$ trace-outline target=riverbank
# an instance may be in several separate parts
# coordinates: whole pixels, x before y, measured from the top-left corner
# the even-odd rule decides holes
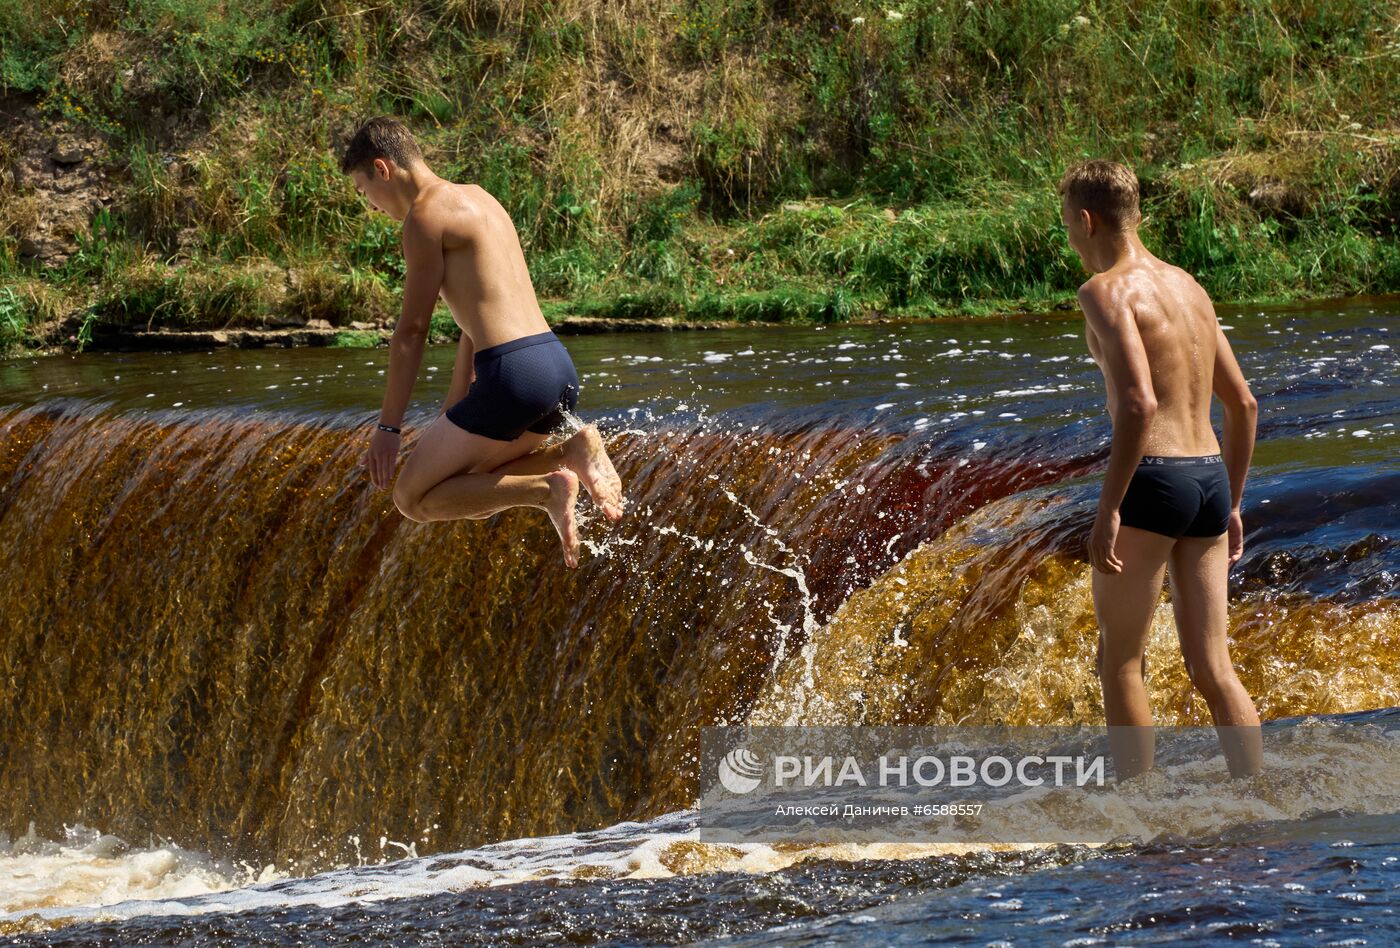
[[[159,330],[112,334],[97,337],[85,348],[100,351],[182,351],[227,348],[292,348],[313,347],[372,348],[389,343],[393,327],[359,324],[347,329],[333,327],[325,320],[316,320],[314,325],[271,329]],[[551,327],[558,335],[588,335],[617,332],[661,332],[732,329],[744,324],[722,321],[699,322],[669,319],[616,319],[577,317],[551,321]],[[457,329],[435,323],[429,344],[444,344],[457,341]],[[38,350],[42,355],[71,351],[72,345]]]
[[[320,319],[303,326],[261,329],[239,328],[134,331],[98,334],[80,347],[72,338],[63,343],[8,352],[8,357],[73,354],[78,351],[101,352],[181,352],[223,349],[258,349],[323,348],[368,349],[387,345],[393,335],[393,324],[352,323],[349,327],[335,327]],[[804,325],[796,322],[715,320],[702,321],[667,318],[620,318],[563,316],[548,319],[551,329],[560,336],[572,337],[616,333],[663,333],[794,327]],[[1372,307],[1386,312],[1400,308],[1400,293],[1304,300],[1276,300],[1218,303],[1216,308],[1223,321],[1236,314],[1299,309],[1333,313]],[[931,322],[976,320],[1019,321],[1053,314],[1078,315],[1077,303],[1067,298],[1056,305],[1033,309],[996,309],[934,317],[879,315],[863,316],[840,323],[844,328],[890,327],[913,327]],[[429,345],[448,345],[456,342],[459,330],[449,319],[435,317]]]
[[[375,348],[388,343],[392,336],[391,327],[373,327],[338,329],[325,324],[293,328],[267,329],[157,330],[98,336],[82,348],[86,351],[184,351],[229,348]],[[702,322],[670,319],[617,319],[586,317],[572,317],[550,322],[551,329],[560,336],[594,335],[603,333],[708,331],[787,325],[791,324],[714,320]],[[66,344],[26,350],[24,355],[56,355],[78,351],[74,340]],[[853,320],[844,325],[859,326],[906,324],[914,320],[873,317]],[[428,339],[431,345],[441,345],[456,342],[454,330],[438,325]]]
[[[397,0],[362,10],[331,0],[310,7],[257,0],[137,0],[123,8],[0,0],[0,109],[9,129],[0,147],[0,350],[78,348],[142,332],[308,332],[319,319],[340,333],[393,322],[402,275],[397,224],[369,212],[335,167],[344,139],[367,114],[396,113],[411,124],[433,166],[449,179],[482,183],[511,211],[549,317],[835,324],[877,315],[910,318],[1043,310],[1070,300],[1082,274],[1060,231],[1055,183],[1066,164],[1092,153],[1128,161],[1140,174],[1149,247],[1196,274],[1217,300],[1302,299],[1400,291],[1400,12],[1378,0],[1305,8],[1248,0],[1222,10],[1183,4],[1145,11],[1125,0],[1085,8],[1067,0],[980,5],[905,2],[889,9],[825,0],[793,10],[722,3],[454,2],[424,8]]]

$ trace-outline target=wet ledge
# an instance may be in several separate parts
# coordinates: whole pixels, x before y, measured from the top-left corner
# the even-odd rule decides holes
[[[379,345],[385,343],[392,337],[392,329],[370,329],[289,327],[272,329],[235,328],[214,330],[159,330],[104,334],[84,347],[85,351],[163,351],[205,350],[217,348],[275,348],[328,347],[347,337],[366,340],[373,336]],[[774,323],[719,321],[689,321],[666,318],[642,319],[572,317],[549,324],[559,335],[580,335],[622,332],[655,332],[726,329],[782,325]],[[55,346],[31,352],[37,354],[72,353],[72,346]]]

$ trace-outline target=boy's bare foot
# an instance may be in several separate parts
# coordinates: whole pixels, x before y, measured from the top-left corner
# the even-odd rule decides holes
[[[596,427],[590,424],[585,426],[564,443],[565,466],[577,475],[585,488],[609,521],[616,522],[622,518],[624,503],[621,481],[606,451],[601,437]]]
[[[563,469],[545,475],[550,487],[550,497],[544,506],[561,539],[566,565],[571,568],[578,566],[580,543],[577,532],[574,511],[574,506],[577,498],[579,482],[577,477],[571,470]]]

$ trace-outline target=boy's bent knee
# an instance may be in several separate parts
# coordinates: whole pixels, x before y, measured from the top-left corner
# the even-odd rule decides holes
[[[420,509],[416,507],[410,507],[396,504],[399,511],[405,518],[418,523],[426,523],[431,520],[422,513]]]
[[[396,507],[404,517],[416,522],[427,522],[428,518],[423,513],[420,502],[421,498],[414,496],[396,485],[393,495],[393,501]]]

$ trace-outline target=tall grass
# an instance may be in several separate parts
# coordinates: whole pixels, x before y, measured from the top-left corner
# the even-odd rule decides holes
[[[1400,291],[1395,219],[1400,213],[1400,8],[1381,0],[1174,0],[1152,5],[1123,0],[1012,0],[997,4],[915,0],[885,7],[840,0],[794,3],[704,0],[395,0],[369,5],[329,0],[0,0],[0,88],[40,105],[51,122],[95,128],[111,144],[121,194],[68,266],[40,272],[16,250],[33,211],[0,174],[0,278],[38,280],[65,300],[68,311],[124,325],[259,325],[314,315],[337,324],[390,316],[402,271],[396,225],[368,212],[336,170],[336,153],[358,120],[385,111],[407,118],[441,174],[484,184],[512,212],[549,312],[749,319],[844,319],[870,312],[929,314],[1063,302],[1082,277],[1059,232],[1053,184],[1068,161],[1099,154],[1131,162],[1142,180],[1149,246],[1198,273],[1209,289],[1226,299]]]

